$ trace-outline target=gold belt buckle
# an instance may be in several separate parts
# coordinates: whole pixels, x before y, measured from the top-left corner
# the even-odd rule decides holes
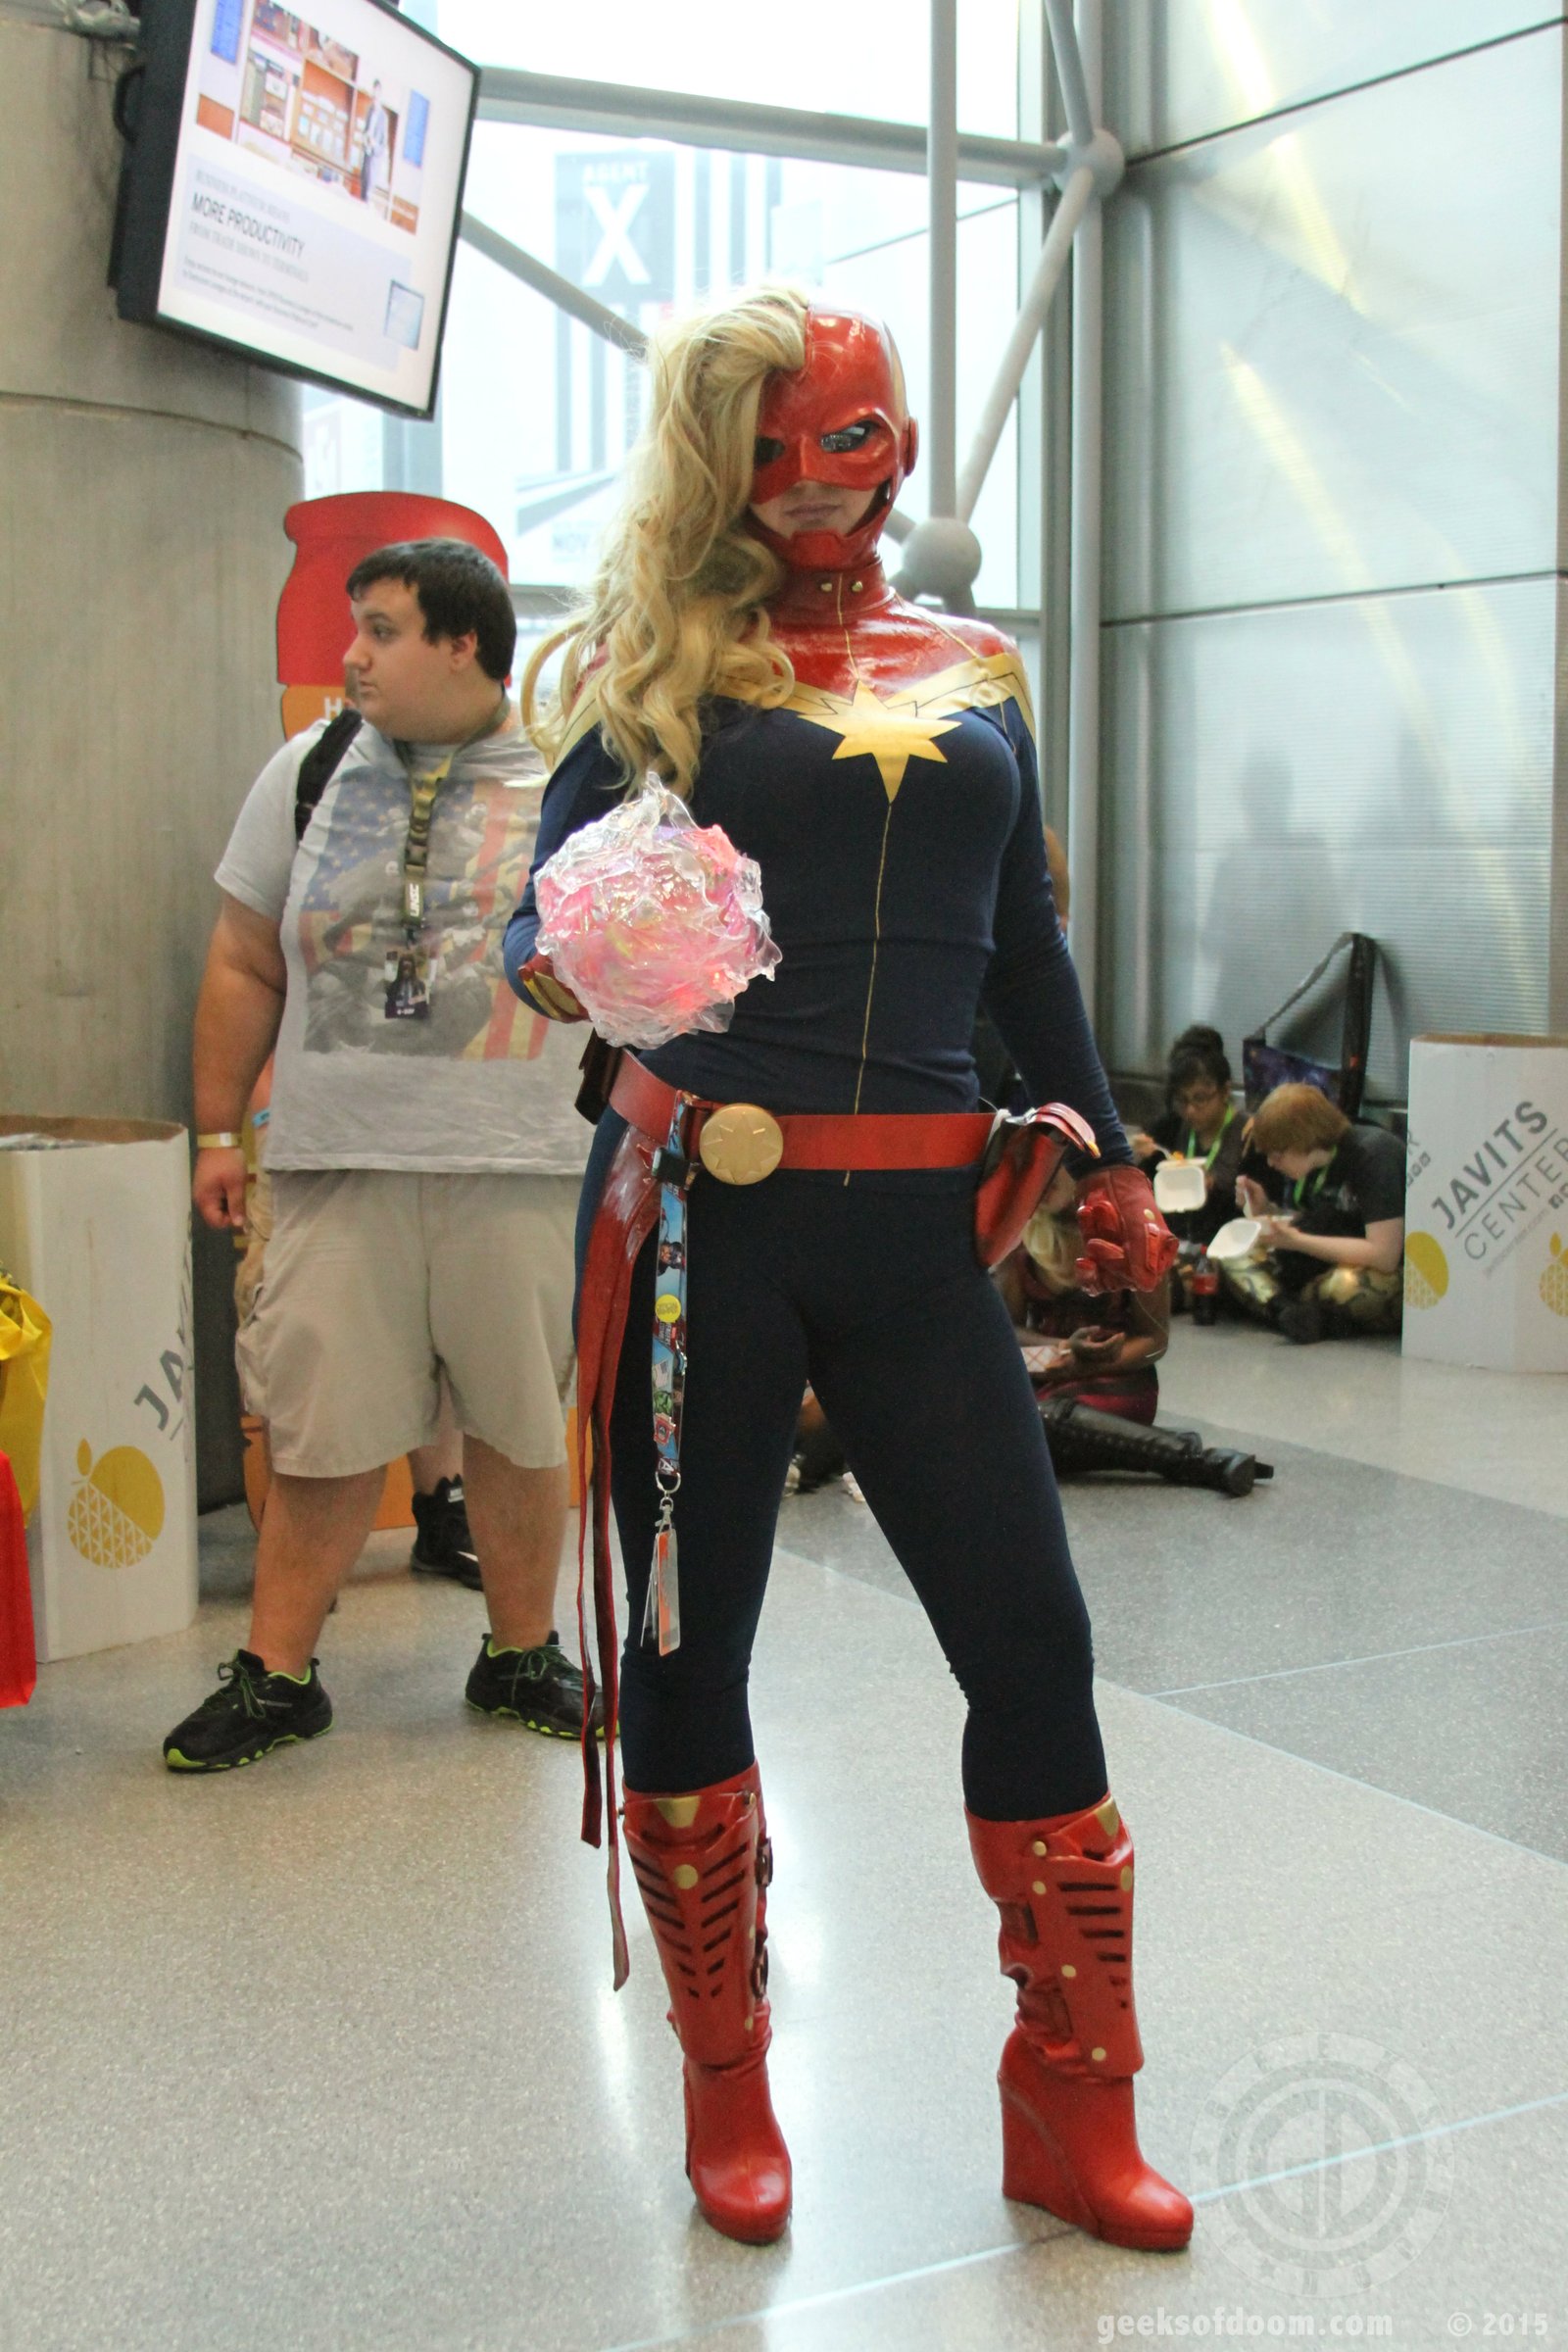
[[[736,1102],[723,1105],[709,1114],[702,1127],[699,1140],[699,1154],[705,1168],[718,1181],[737,1186],[749,1186],[762,1181],[777,1168],[784,1152],[784,1137],[779,1123],[768,1111],[753,1103]]]

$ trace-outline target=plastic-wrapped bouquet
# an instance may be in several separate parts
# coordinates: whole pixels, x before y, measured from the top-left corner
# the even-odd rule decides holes
[[[731,1024],[735,998],[757,977],[769,977],[780,958],[762,905],[757,861],[741,855],[719,826],[697,826],[685,805],[653,774],[641,790],[607,816],[575,832],[532,878],[540,916],[538,947],[588,1012],[599,1034],[612,1045],[650,1048],[691,1031],[722,1032]]]

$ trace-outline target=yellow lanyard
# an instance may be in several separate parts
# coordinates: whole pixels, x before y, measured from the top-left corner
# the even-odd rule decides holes
[[[400,743],[396,748],[410,773],[411,807],[402,863],[402,919],[406,938],[412,947],[423,927],[426,908],[425,891],[430,832],[436,796],[458,757],[480,738],[496,729],[509,706],[504,689],[495,710],[434,767],[415,774],[406,747]]]
[[[422,930],[425,913],[425,895],[430,828],[435,798],[457,756],[455,751],[433,770],[411,776],[411,808],[402,864],[402,907],[404,932],[412,942]]]

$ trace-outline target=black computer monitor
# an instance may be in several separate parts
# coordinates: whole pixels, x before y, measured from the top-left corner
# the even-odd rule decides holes
[[[416,417],[432,414],[479,69],[381,0],[308,0],[309,16],[270,0],[143,0],[141,71],[121,111],[127,137],[112,271],[122,316],[197,336],[266,365]]]

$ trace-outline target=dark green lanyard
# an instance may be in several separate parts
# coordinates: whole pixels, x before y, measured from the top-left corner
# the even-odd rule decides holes
[[[1310,1178],[1304,1176],[1295,1180],[1293,1197],[1295,1205],[1298,1208],[1303,1204],[1303,1199],[1315,1199],[1322,1189],[1328,1173],[1328,1166],[1312,1171]],[[1309,1187],[1307,1193],[1303,1197],[1303,1186]]]
[[[1228,1108],[1224,1119],[1212,1145],[1201,1163],[1206,1173],[1213,1165],[1226,1134],[1236,1115],[1236,1107],[1233,1102]],[[1195,1130],[1189,1127],[1185,1154],[1186,1160],[1193,1161],[1199,1158],[1198,1143]]]

